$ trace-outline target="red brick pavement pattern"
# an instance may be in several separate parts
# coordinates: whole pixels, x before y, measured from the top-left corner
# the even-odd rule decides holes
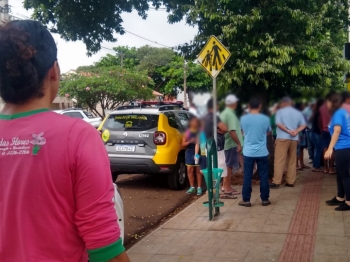
[[[279,262],[311,262],[313,259],[313,255],[316,238],[317,222],[318,216],[320,195],[324,173],[312,173],[310,172],[304,182],[304,186],[303,187],[289,228],[289,232],[282,251],[279,258]]]

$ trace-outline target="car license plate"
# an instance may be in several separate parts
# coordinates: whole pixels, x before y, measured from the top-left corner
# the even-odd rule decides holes
[[[125,152],[134,152],[135,150],[135,146],[121,145],[117,145],[116,147],[116,151]]]

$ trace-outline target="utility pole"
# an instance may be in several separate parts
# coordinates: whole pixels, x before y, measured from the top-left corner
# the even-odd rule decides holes
[[[121,68],[123,68],[123,62],[124,54],[123,53],[119,53],[119,54],[121,61]]]
[[[187,71],[186,73],[187,69],[187,63],[185,59],[184,62],[184,84],[183,88],[184,92],[184,107],[187,108],[187,88],[186,83],[187,73],[186,75]]]

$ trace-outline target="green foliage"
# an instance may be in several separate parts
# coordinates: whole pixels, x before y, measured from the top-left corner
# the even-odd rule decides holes
[[[84,71],[81,67],[77,74],[66,75],[60,89],[60,95],[63,96],[76,99],[80,106],[90,108],[95,113],[104,118],[106,114],[105,110],[114,110],[118,105],[135,100],[142,99],[148,99],[152,97],[152,91],[153,81],[143,72],[124,69],[114,66],[110,67],[96,67],[84,68],[90,70]],[[98,109],[100,106],[102,113]]]
[[[182,57],[174,56],[172,62],[166,66],[159,68],[160,74],[167,80],[162,87],[162,92],[169,94],[174,94],[177,88],[183,89],[184,75],[184,61]],[[186,67],[186,73],[187,77],[186,81],[187,91],[200,92],[208,91],[211,87],[211,79],[209,75],[205,72],[203,68],[196,63],[188,60]]]
[[[152,78],[155,90],[166,95],[176,97],[179,90],[183,90],[184,78],[184,59],[172,50],[165,48],[160,48],[148,46],[144,46],[137,49],[123,46],[119,46],[114,48],[116,55],[109,54],[103,58],[93,66],[87,67],[81,67],[76,71],[85,71],[87,69],[91,70],[91,68],[102,68],[112,66],[120,66],[123,62],[123,67],[131,70],[142,71],[146,72],[148,76]],[[211,79],[197,63],[190,61],[187,64],[187,90],[198,92],[207,91],[211,84]]]
[[[122,16],[124,12],[130,13],[131,11],[136,10],[139,16],[146,20],[147,12],[152,6],[158,9],[162,4],[166,7],[168,11],[182,4],[186,4],[187,0],[96,0],[24,0],[23,4],[26,9],[33,9],[33,18],[48,26],[51,32],[58,33],[65,39],[69,41],[73,41],[82,40],[85,44],[89,55],[95,53],[101,49],[101,44],[103,41],[116,42],[115,33],[122,34],[126,32],[122,25],[123,21]]]
[[[348,0],[327,1],[323,0],[279,0],[267,1],[253,0],[249,1],[241,0],[232,1],[226,0],[198,0],[183,6],[175,7],[169,17],[171,22],[176,22],[185,17],[188,24],[198,26],[199,33],[192,43],[182,46],[181,50],[189,56],[194,58],[199,52],[208,38],[212,35],[219,37],[227,48],[231,51],[232,55],[219,78],[219,87],[223,90],[232,90],[244,96],[251,96],[253,92],[261,93],[265,92],[265,96],[279,96],[297,90],[312,88],[343,88],[342,76],[350,70],[349,61],[344,60],[342,56],[343,43],[347,42],[346,35],[346,29],[349,24],[348,13]]]

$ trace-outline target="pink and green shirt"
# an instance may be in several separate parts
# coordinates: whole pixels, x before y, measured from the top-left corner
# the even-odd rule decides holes
[[[90,261],[106,261],[125,251],[121,239],[116,213],[112,199],[114,194],[108,157],[104,146],[97,132],[93,127],[79,119],[69,118],[43,109],[25,113],[13,115],[0,115],[0,261],[5,262],[21,261],[32,262],[48,261],[53,262],[86,262],[89,256]]]

